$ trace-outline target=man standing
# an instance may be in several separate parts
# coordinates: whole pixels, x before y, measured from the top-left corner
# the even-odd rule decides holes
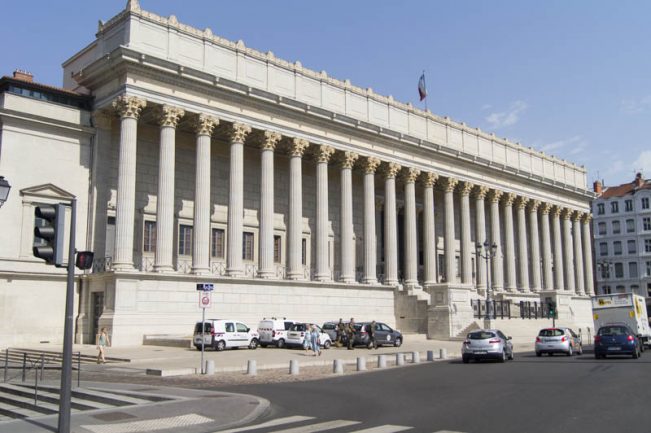
[[[345,326],[342,320],[342,318],[340,318],[338,323],[336,326],[336,338],[335,345],[336,347],[340,347],[343,345],[343,341],[345,333]]]
[[[368,331],[369,338],[369,342],[368,349],[372,348],[377,349],[376,332],[376,323],[374,319],[368,326],[367,333]]]
[[[350,321],[347,326],[346,331],[347,336],[348,340],[348,344],[347,346],[348,350],[353,350],[353,346],[355,334],[356,333],[355,326],[354,318],[351,317]]]

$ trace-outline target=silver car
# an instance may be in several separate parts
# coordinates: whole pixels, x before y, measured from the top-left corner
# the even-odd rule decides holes
[[[565,327],[557,327],[553,328],[547,328],[540,330],[535,342],[535,354],[540,357],[544,352],[551,356],[555,353],[561,353],[571,357],[574,354],[580,355],[583,353],[581,337],[574,333],[572,329]]]
[[[494,329],[483,329],[471,332],[467,336],[462,346],[462,361],[467,364],[471,360],[494,359],[504,363],[507,359],[511,360],[514,358],[513,347],[510,337],[505,336],[500,330]]]

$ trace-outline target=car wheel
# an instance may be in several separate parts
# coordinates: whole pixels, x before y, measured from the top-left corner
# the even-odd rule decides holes
[[[499,360],[500,363],[504,363],[506,361],[507,357],[506,350],[504,349]]]
[[[465,356],[463,358],[462,356],[462,361],[464,364],[468,364],[470,360],[469,357]]]
[[[201,345],[195,345],[196,350],[201,350]]]
[[[394,347],[400,347],[402,343],[402,339],[399,337],[395,339],[394,343]]]
[[[249,349],[256,350],[258,346],[258,340],[255,338],[253,338],[249,344]]]
[[[325,350],[326,349],[329,349],[331,347],[331,343],[330,340],[326,340],[323,346]]]
[[[572,356],[573,354],[573,347],[571,345],[568,347],[568,351],[566,353],[567,356]]]
[[[285,340],[283,339],[279,339],[276,344],[278,348],[284,348],[285,346]]]
[[[537,357],[541,357],[542,355],[542,353],[541,352],[537,352],[535,353]]]
[[[216,342],[214,347],[216,351],[221,351],[225,350],[225,342],[224,340],[220,340]]]

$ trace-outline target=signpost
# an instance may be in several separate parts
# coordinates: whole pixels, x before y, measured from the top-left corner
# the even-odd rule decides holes
[[[204,365],[204,358],[205,346],[204,342],[205,330],[205,312],[207,307],[208,309],[211,305],[212,292],[214,289],[214,285],[211,283],[197,283],[196,289],[199,293],[199,307],[202,308],[201,343],[201,363],[200,368],[201,374],[205,374]]]

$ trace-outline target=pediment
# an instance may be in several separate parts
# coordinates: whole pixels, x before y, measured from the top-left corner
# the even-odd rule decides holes
[[[20,195],[24,197],[26,196],[33,197],[45,198],[54,199],[73,199],[75,196],[69,192],[51,183],[44,184],[30,187],[26,188],[20,190]]]

